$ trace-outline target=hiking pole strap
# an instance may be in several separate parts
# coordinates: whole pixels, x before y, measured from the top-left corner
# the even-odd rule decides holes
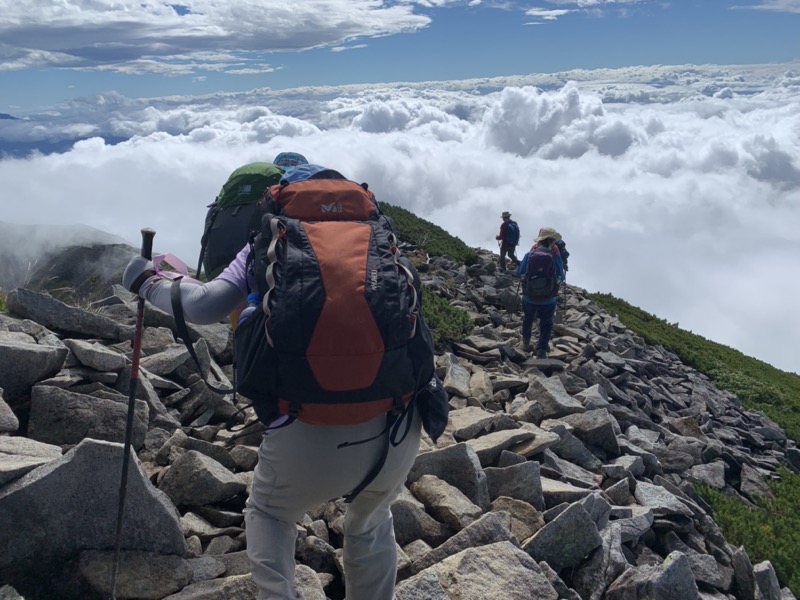
[[[124,438],[122,464],[115,535],[114,551],[111,586],[111,596],[112,600],[116,597],[116,586],[120,560],[122,527],[132,440],[136,396],[138,388],[139,361],[141,353],[141,345],[144,323],[145,299],[140,297],[137,306],[135,330],[133,343],[125,433]],[[142,239],[141,256],[148,260],[152,260],[152,252],[153,240],[156,232],[148,227],[141,230]]]
[[[182,339],[203,381],[210,390],[222,395],[232,393],[236,393],[234,389],[219,388],[213,385],[208,381],[207,374],[203,372],[203,369],[195,350],[191,342],[191,337],[186,322],[181,300],[181,295],[180,284],[181,276],[172,281],[170,293],[172,309],[178,336]]]

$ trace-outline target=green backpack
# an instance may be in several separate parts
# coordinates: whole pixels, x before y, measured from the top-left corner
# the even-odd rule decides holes
[[[213,203],[209,205],[209,209],[206,217],[197,269],[197,277],[200,278],[201,268],[205,271],[208,281],[221,273],[236,256],[248,241],[250,232],[260,229],[262,210],[257,204],[268,188],[278,183],[284,172],[282,168],[274,164],[265,162],[255,162],[240,167],[232,172]]]

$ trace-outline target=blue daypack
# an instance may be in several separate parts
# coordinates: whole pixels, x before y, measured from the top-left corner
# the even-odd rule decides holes
[[[507,224],[505,238],[505,243],[514,246],[518,245],[520,237],[520,230],[518,225],[514,220],[509,220]]]

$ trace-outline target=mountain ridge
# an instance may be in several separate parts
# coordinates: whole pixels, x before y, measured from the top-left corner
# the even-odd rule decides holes
[[[520,350],[515,279],[496,273],[496,255],[477,250],[471,266],[443,256],[429,258],[406,248],[420,263],[427,296],[434,293],[470,315],[474,326],[461,338],[445,340],[437,351],[437,366],[451,395],[451,423],[445,445],[423,447],[416,481],[393,507],[402,549],[410,562],[402,568],[398,599],[405,600],[434,580],[457,573],[463,559],[498,568],[491,554],[513,560],[521,549],[538,562],[508,576],[532,587],[539,572],[559,598],[622,598],[625,593],[648,599],[653,592],[637,579],[646,573],[655,586],[669,573],[687,585],[688,595],[748,597],[748,590],[771,590],[776,569],[763,561],[746,569],[749,558],[703,524],[710,508],[692,489],[691,481],[702,481],[753,501],[761,493],[770,493],[765,481],[778,476],[779,465],[800,471],[800,452],[781,429],[764,417],[743,409],[737,397],[719,390],[667,348],[651,346],[594,303],[585,291],[570,285],[553,342],[552,363],[535,366]],[[99,382],[120,368],[96,356],[129,352],[132,297],[109,282],[111,295],[91,309],[118,324],[102,321],[78,335],[71,318],[89,319],[83,312],[68,318],[53,316],[66,308],[48,295],[18,290],[9,295],[10,317],[0,319],[0,344],[12,347],[1,331],[23,333],[22,315],[67,343],[70,358],[60,373],[24,389],[4,381],[0,387],[14,391],[10,407],[22,416],[20,429],[68,452],[88,453],[88,441],[62,437],[69,432],[44,424],[33,406],[55,401],[53,385],[84,389],[80,381],[94,371]],[[195,401],[148,391],[149,416],[138,426],[142,441],[148,429],[151,442],[140,447],[139,456],[156,483],[166,468],[181,469],[177,449],[200,448],[200,440],[218,442],[201,450],[224,462],[230,460],[219,449],[224,436],[220,427],[184,421]],[[413,508],[434,489],[458,488],[482,509],[484,515],[442,544],[426,533],[424,544],[409,531],[427,521]],[[298,557],[301,567],[311,567],[320,583],[308,597],[338,599],[336,566],[321,566],[336,557],[336,503],[317,515],[325,530],[308,526]],[[552,542],[544,543],[555,531],[574,532],[579,523],[601,534],[601,545],[574,557],[554,553]],[[475,452],[488,484],[467,483],[433,467],[438,459],[453,465],[459,452]],[[229,373],[227,325],[203,331],[211,364],[228,365],[214,373]],[[627,536],[651,493],[670,494],[670,508],[648,508],[654,520],[626,542],[614,542],[614,535]],[[246,584],[229,567],[225,576],[207,580],[219,590]],[[513,489],[504,477],[522,469],[538,471],[525,479],[533,488]],[[175,373],[163,372],[182,388],[195,380],[186,364]],[[156,358],[169,342],[145,347],[147,369],[156,369]],[[146,323],[153,333],[171,322],[149,309]],[[16,478],[11,495],[0,483],[0,505],[26,488]],[[203,534],[193,525],[193,537],[220,545],[226,534]],[[591,564],[611,560],[615,547],[628,558],[612,560],[613,569],[600,571]],[[61,401],[77,402],[95,391],[57,393]],[[34,469],[25,471],[28,485],[47,480]],[[491,495],[493,510],[477,492],[483,484]],[[699,520],[695,526],[678,516],[687,510]],[[39,330],[38,337],[57,347],[54,337]],[[329,549],[318,544],[318,535],[327,532]],[[488,583],[482,593],[507,592]],[[226,414],[226,403],[215,403],[215,414]],[[155,430],[175,427],[169,439]],[[778,587],[776,598],[794,596]],[[529,511],[540,510],[541,525]],[[446,519],[428,505],[424,511]],[[67,375],[82,365],[83,375]],[[530,540],[520,538],[537,528]],[[246,473],[242,463],[233,471]],[[193,519],[191,510],[180,519]]]

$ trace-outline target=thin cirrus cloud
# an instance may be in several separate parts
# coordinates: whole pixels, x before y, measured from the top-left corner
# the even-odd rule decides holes
[[[0,120],[0,139],[21,147],[63,144],[64,151],[0,160],[0,188],[17,202],[4,204],[3,221],[14,223],[79,223],[122,237],[135,246],[141,226],[157,229],[156,250],[173,252],[191,264],[196,260],[206,209],[231,171],[246,162],[270,160],[280,151],[297,151],[356,180],[369,182],[379,199],[406,208],[446,229],[472,246],[493,249],[501,212],[508,209],[520,224],[525,247],[543,225],[562,232],[571,252],[569,282],[591,291],[609,292],[680,326],[786,369],[799,372],[800,313],[795,309],[800,288],[800,62],[783,65],[637,67],[460,81],[309,88],[135,100],[114,93],[90,97],[63,106],[60,111],[18,120]]]
[[[556,9],[535,8],[524,11],[526,16],[540,19],[544,21],[554,21],[563,16],[568,14],[574,11],[567,9]],[[537,23],[529,23],[533,25]]]
[[[742,10],[756,10],[776,12],[800,14],[800,0],[765,0],[747,5],[738,5],[731,8]]]

